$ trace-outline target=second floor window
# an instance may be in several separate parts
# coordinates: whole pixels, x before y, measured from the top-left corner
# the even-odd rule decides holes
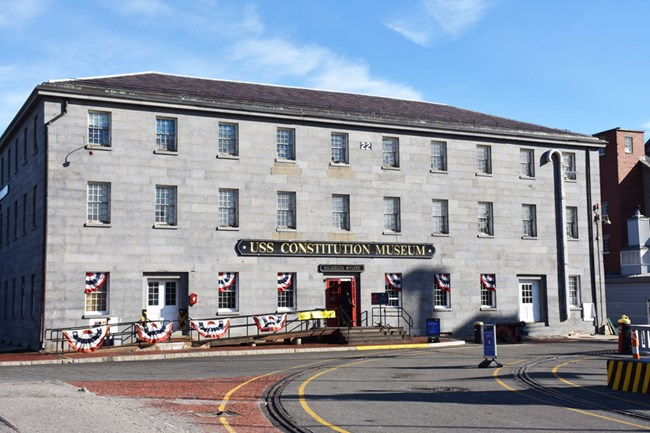
[[[576,180],[577,176],[576,175],[576,164],[575,153],[571,153],[563,152],[562,155],[563,175],[565,179],[572,180]]]
[[[399,167],[399,139],[395,137],[383,137],[383,167],[390,167],[395,168]]]
[[[331,133],[331,161],[334,163],[349,164],[348,155],[348,135],[344,133]]]
[[[479,234],[486,235],[494,235],[493,206],[492,202],[478,202],[478,228]]]
[[[436,234],[449,234],[448,219],[448,200],[440,200],[434,199],[433,202],[432,211],[433,233]]]
[[[87,222],[94,224],[110,224],[110,183],[98,182],[89,182],[87,188]]]
[[[482,174],[492,174],[491,151],[491,147],[484,145],[477,145],[476,150],[476,155],[477,173]]]
[[[446,142],[440,141],[431,141],[431,170],[436,171],[447,171],[447,149]]]
[[[177,207],[177,191],[175,186],[167,186],[157,185],[156,188],[155,222],[155,223],[161,225],[175,226],[177,223],[177,217],[176,213]]]
[[[384,197],[384,229],[385,231],[397,233],[401,231],[400,228],[400,199],[396,197]]]
[[[283,128],[277,128],[277,158],[283,160],[295,160],[295,130],[291,129]]]
[[[535,176],[534,154],[534,150],[530,149],[520,149],[520,165],[521,169],[520,174],[523,177],[527,177],[531,178]]]
[[[278,192],[277,201],[277,224],[278,228],[292,229],[296,229],[296,197],[295,192]]]
[[[88,112],[88,145],[110,147],[110,117],[109,113],[103,112]]]
[[[536,206],[531,204],[522,204],[522,235],[525,237],[537,237],[536,226]]]
[[[219,123],[218,132],[218,153],[221,155],[234,156],[238,156],[238,131],[237,124],[227,123]]]
[[[238,227],[238,191],[233,189],[220,189],[219,192],[218,206],[219,214],[219,220],[218,225],[221,227]]]
[[[566,207],[566,234],[568,238],[573,239],[578,239],[578,211],[577,207]]]
[[[175,152],[177,151],[177,142],[176,119],[168,118],[156,118],[156,149],[160,151]]]
[[[349,195],[332,195],[332,208],[333,228],[335,229],[349,231],[350,229],[349,206]]]
[[[629,136],[625,136],[624,139],[624,152],[627,153],[633,153],[633,137]]]

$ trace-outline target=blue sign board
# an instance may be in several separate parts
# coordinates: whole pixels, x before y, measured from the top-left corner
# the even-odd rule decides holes
[[[497,358],[497,347],[495,331],[495,325],[491,325],[483,324],[483,342],[484,358]]]

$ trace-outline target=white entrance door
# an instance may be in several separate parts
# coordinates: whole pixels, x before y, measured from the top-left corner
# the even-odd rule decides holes
[[[539,285],[538,281],[532,280],[522,280],[519,282],[520,300],[520,320],[529,323],[541,321],[539,302]]]
[[[149,279],[147,283],[148,284],[147,301],[147,318],[152,321],[156,320],[175,321],[174,329],[178,328],[178,280]]]

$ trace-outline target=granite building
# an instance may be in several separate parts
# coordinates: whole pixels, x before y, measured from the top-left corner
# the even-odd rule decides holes
[[[490,323],[525,321],[532,333],[552,335],[594,331],[603,324],[602,261],[592,213],[599,203],[599,150],[605,143],[591,136],[492,116],[445,105],[381,97],[149,73],[46,82],[37,86],[0,138],[0,342],[31,348],[47,346],[47,330],[92,324],[98,320],[137,321],[145,310],[150,319],[177,320],[180,309],[199,319],[339,307],[348,296],[352,326],[372,325],[376,299],[383,299],[381,308],[403,312],[413,319],[413,334],[424,336],[427,318],[440,318],[441,331],[468,336],[475,321]]]

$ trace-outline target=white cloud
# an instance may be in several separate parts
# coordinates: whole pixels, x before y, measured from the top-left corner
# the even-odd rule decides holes
[[[32,0],[22,0],[18,1],[14,0],[0,0],[0,29],[10,27],[19,28],[24,26],[30,21],[42,13],[47,7],[48,1]]]

